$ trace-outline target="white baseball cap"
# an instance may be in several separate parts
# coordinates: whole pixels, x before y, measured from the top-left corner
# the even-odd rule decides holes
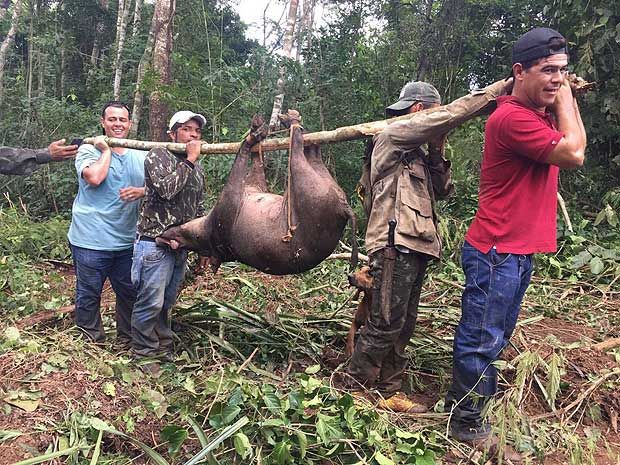
[[[192,119],[197,119],[200,123],[200,129],[206,125],[206,119],[203,115],[186,110],[182,110],[184,111],[179,111],[174,114],[170,120],[169,125],[169,130],[172,130],[173,126],[178,123],[181,124],[185,123]]]

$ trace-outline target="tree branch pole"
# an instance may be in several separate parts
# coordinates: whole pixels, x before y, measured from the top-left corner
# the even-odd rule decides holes
[[[565,202],[563,198],[559,192],[557,194],[557,200],[564,218],[566,226],[571,233],[575,232],[574,231],[570,217],[567,210]]]
[[[374,136],[394,121],[408,119],[412,115],[405,115],[399,117],[339,128],[331,130],[303,134],[304,145],[335,143],[360,139]],[[112,147],[122,147],[143,150],[148,150],[158,147],[162,147],[174,152],[185,152],[185,144],[166,142],[159,142],[143,141],[128,139],[106,138],[106,143]],[[232,154],[237,153],[241,145],[238,141],[229,143],[203,143],[201,147],[201,154]],[[290,137],[285,138],[273,138],[264,140],[261,144],[263,152],[289,149]],[[85,138],[84,143],[90,144],[94,143],[94,138]],[[431,113],[437,110],[433,108],[418,113]],[[253,151],[258,151],[258,144],[253,147]]]

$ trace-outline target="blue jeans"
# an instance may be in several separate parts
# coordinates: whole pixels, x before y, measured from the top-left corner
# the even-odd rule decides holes
[[[493,364],[507,345],[516,325],[522,300],[530,281],[532,270],[532,256],[506,253],[499,253],[493,248],[486,254],[479,251],[466,241],[462,250],[462,264],[466,278],[465,289],[462,296],[462,315],[456,331],[454,343],[453,381],[446,398],[446,411],[452,411],[451,428],[455,435],[467,440],[479,439],[489,434],[489,427],[482,422],[482,410],[488,399],[497,392],[497,370]],[[473,436],[463,438],[463,434]]]
[[[75,323],[91,340],[102,343],[105,339],[105,333],[102,323],[100,311],[101,295],[105,279],[109,279],[116,296],[115,318],[118,338],[128,341],[131,339],[131,316],[136,296],[136,291],[131,282],[132,248],[116,251],[106,251],[87,249],[70,244],[73,258],[76,277],[76,300]]]
[[[184,276],[187,257],[187,250],[174,250],[164,246],[160,246],[153,242],[142,240],[135,241],[131,277],[138,294],[131,321],[132,335],[132,349],[137,356],[148,357],[154,357],[173,351],[173,335],[169,320],[169,313],[176,300],[178,291]]]

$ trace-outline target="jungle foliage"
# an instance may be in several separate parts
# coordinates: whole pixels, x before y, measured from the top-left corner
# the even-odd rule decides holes
[[[66,229],[77,184],[72,163],[46,165],[30,177],[0,177],[0,311],[10,326],[0,336],[0,366],[18,388],[3,393],[2,413],[8,418],[15,409],[34,408],[34,417],[45,409],[46,421],[0,427],[0,450],[14,438],[44,434],[43,449],[32,446],[30,464],[62,457],[68,463],[127,463],[143,453],[154,463],[314,463],[431,464],[451,446],[445,435],[446,415],[433,412],[420,419],[385,414],[332,386],[334,369],[325,365],[325,350],[341,342],[354,305],[342,262],[327,261],[305,275],[274,279],[237,264],[224,265],[217,277],[191,279],[174,314],[179,348],[175,364],[165,364],[162,379],[147,379],[111,342],[101,348],[83,344],[67,319],[30,330],[16,329],[33,313],[64,308],[72,301]],[[533,26],[546,25],[560,30],[570,41],[572,70],[598,86],[581,100],[581,108],[589,139],[586,165],[580,170],[561,172],[561,189],[574,230],[558,217],[559,252],[537,257],[535,277],[525,305],[533,312],[521,323],[526,329],[548,316],[589,322],[588,341],[617,335],[620,264],[620,2],[587,0],[323,0],[325,14],[312,33],[298,42],[300,61],[285,59],[274,52],[283,33],[272,45],[245,38],[246,27],[227,0],[178,0],[174,22],[173,83],[160,87],[155,70],[147,68],[144,92],[159,91],[171,112],[188,108],[208,116],[204,139],[210,142],[237,141],[243,136],[254,113],[269,115],[281,64],[286,70],[284,107],[299,109],[309,130],[329,129],[382,118],[385,106],[394,101],[403,83],[414,78],[433,82],[448,101],[508,75],[511,42]],[[0,110],[0,145],[42,147],[54,139],[98,134],[99,107],[113,96],[113,50],[119,0],[25,0],[14,43],[7,53]],[[579,402],[569,413],[579,419],[577,424],[529,420],[522,409],[524,398],[538,396],[535,406],[569,406],[588,388],[617,389],[617,372],[580,365],[588,356],[566,363],[576,345],[548,335],[541,341],[536,332],[514,343],[523,350],[502,366],[507,393],[494,408],[511,423],[504,430],[534,457],[542,457],[547,450],[561,448],[570,464],[594,463],[595,444],[608,444],[595,426],[615,400],[602,397]],[[408,350],[417,370],[408,374],[412,386],[444,391],[450,367],[451,336],[459,317],[460,245],[477,206],[477,181],[485,121],[475,119],[450,134],[448,149],[458,194],[439,206],[444,249],[442,260],[432,266],[420,310],[422,325]],[[364,224],[364,216],[354,189],[362,167],[363,141],[323,146],[323,156]],[[145,1],[135,35],[131,23],[122,57],[121,97],[132,102],[138,65],[146,46],[154,3]],[[205,198],[209,204],[218,196],[232,162],[232,156],[216,156],[202,160],[208,182]],[[66,375],[82,376],[89,395],[56,399],[36,387],[39,380],[52,383]],[[281,189],[287,172],[285,155],[267,154],[269,181],[275,190]],[[9,32],[14,1],[0,1],[0,40]],[[149,119],[142,119],[137,137],[147,136]],[[543,356],[530,352],[532,341],[540,342]],[[583,418],[590,422],[584,438],[579,427]],[[114,326],[107,307],[105,327]],[[59,398],[66,392],[52,384]]]

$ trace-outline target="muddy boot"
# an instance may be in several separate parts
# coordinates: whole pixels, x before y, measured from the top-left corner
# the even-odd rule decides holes
[[[382,399],[377,406],[382,409],[389,410],[399,413],[424,413],[428,411],[428,407],[423,404],[415,402],[410,399],[403,392],[398,392],[387,399]]]

